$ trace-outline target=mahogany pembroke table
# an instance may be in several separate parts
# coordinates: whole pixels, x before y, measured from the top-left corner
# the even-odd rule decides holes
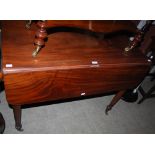
[[[54,101],[72,98],[102,94],[112,92],[116,93],[110,104],[106,107],[106,113],[117,103],[127,89],[133,89],[141,82],[150,68],[150,64],[138,49],[130,52],[128,54],[124,54],[124,48],[128,45],[123,37],[118,38],[105,37],[109,32],[111,37],[113,32],[116,34],[122,30],[126,30],[135,34],[136,29],[132,27],[130,22],[126,21],[115,22],[111,21],[49,21],[43,21],[39,22],[39,31],[36,25],[36,21],[31,26],[29,30],[25,28],[25,21],[2,21],[2,64],[0,77],[4,82],[7,101],[13,108],[16,129],[20,131],[22,130],[21,116],[21,108],[23,105],[39,103],[44,105],[46,101]],[[86,30],[91,30],[91,32],[80,33],[79,30],[73,31],[64,31],[66,27],[75,27]],[[39,50],[33,55],[36,57],[32,57],[32,52],[34,49],[33,43],[36,30],[37,34],[34,45],[39,46]],[[52,27],[64,27],[59,31],[49,30]],[[102,34],[94,33],[95,32],[103,32],[105,36],[101,38]]]

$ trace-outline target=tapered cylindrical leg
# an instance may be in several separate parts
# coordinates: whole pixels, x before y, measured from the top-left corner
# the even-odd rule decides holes
[[[5,128],[5,121],[2,114],[0,112],[0,134],[2,134],[4,132]]]
[[[23,131],[21,121],[21,112],[22,114],[21,106],[19,105],[16,105],[12,106],[13,108],[14,117],[15,121],[15,128],[19,131]]]
[[[107,115],[109,110],[110,111],[115,104],[119,101],[125,92],[125,90],[122,90],[118,92],[113,98],[111,102],[106,108],[105,112]]]

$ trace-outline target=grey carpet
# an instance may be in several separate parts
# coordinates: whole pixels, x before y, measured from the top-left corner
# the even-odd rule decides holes
[[[25,134],[28,133],[32,134],[34,133],[38,134],[45,133],[49,133],[53,134],[57,133],[62,134],[60,133],[67,134],[91,134],[114,133],[155,133],[155,98],[145,100],[140,106],[135,103],[127,103],[121,100],[119,102],[110,112],[107,117],[104,112],[107,104],[109,103],[113,96],[113,95],[94,98],[62,103],[60,104],[47,105],[43,106],[27,108],[23,109],[22,114],[22,122],[24,130],[23,132],[18,132],[14,127],[14,120],[12,110],[8,105],[5,97],[5,93],[4,91],[0,93],[1,104],[0,105],[0,111],[3,115],[5,119],[6,123],[6,127],[5,134],[17,134],[21,133]],[[153,83],[146,79],[144,83],[143,82],[143,87],[147,90]],[[141,98],[140,94],[138,98]]]

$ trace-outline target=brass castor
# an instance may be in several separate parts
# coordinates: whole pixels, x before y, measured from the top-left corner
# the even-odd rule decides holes
[[[37,46],[35,50],[32,52],[32,56],[35,57],[36,57],[39,52],[41,48],[41,46]]]
[[[31,28],[32,20],[28,20],[26,23],[25,27],[27,28],[25,29],[30,29]]]

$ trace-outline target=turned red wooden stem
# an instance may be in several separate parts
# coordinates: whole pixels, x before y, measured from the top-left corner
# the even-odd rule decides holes
[[[45,38],[47,38],[46,25],[46,21],[38,21],[37,25],[39,29],[36,31],[35,37],[34,44],[38,46],[44,46],[45,44]]]
[[[142,29],[138,31],[138,32],[135,36],[133,40],[132,42],[131,40],[130,47],[133,47],[130,49],[132,49],[139,45],[142,41],[144,37],[144,35],[150,27],[153,21],[147,21],[147,22],[143,27]]]

